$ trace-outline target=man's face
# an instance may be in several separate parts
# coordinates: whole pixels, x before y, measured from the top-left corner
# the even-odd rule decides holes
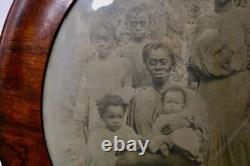
[[[139,40],[143,39],[146,35],[148,29],[149,23],[149,21],[146,13],[144,12],[143,12],[131,18],[131,20],[129,22],[129,27],[130,33],[133,39],[138,40]]]
[[[102,117],[102,118],[106,125],[106,128],[110,130],[111,131],[116,131],[120,129],[122,125],[124,116],[125,114],[123,109],[122,106],[108,106],[106,111]]]
[[[170,73],[173,63],[168,52],[161,48],[157,48],[159,49],[154,49],[149,53],[148,58],[146,64],[146,66],[152,78],[163,78],[170,77]]]

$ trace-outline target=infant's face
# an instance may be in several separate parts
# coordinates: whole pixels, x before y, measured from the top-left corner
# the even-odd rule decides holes
[[[182,111],[184,107],[185,103],[184,105],[184,97],[182,93],[183,92],[175,91],[170,91],[166,93],[164,101],[164,106],[163,110],[164,112],[162,113],[177,113]]]
[[[102,117],[103,121],[105,122],[106,128],[112,131],[116,131],[120,129],[122,125],[124,116],[125,114],[123,108],[120,106],[108,106],[106,111]]]

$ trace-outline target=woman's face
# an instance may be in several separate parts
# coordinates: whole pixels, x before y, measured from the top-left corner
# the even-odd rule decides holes
[[[170,77],[170,73],[171,69],[173,63],[168,52],[161,48],[157,48],[159,49],[151,50],[151,51],[148,56],[147,63],[146,65],[149,72],[152,78],[163,78]]]

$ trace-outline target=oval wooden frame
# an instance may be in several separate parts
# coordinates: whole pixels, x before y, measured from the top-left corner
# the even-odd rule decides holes
[[[23,165],[27,166],[36,165],[52,165],[47,151],[44,134],[42,118],[42,94],[43,84],[49,53],[58,30],[64,18],[75,0],[41,0],[37,1],[31,0],[15,0],[8,15],[0,41],[0,159],[3,165]]]

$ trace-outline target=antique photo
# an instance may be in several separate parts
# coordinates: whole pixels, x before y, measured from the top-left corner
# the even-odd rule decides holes
[[[78,0],[68,14],[61,27],[54,44],[47,68],[43,100],[43,117],[46,140],[51,160],[54,165],[109,166],[162,166],[178,166],[182,165],[199,166],[250,166],[250,126],[249,122],[250,100],[250,5],[248,0],[114,0],[111,4],[98,8],[92,8],[92,0]]]

